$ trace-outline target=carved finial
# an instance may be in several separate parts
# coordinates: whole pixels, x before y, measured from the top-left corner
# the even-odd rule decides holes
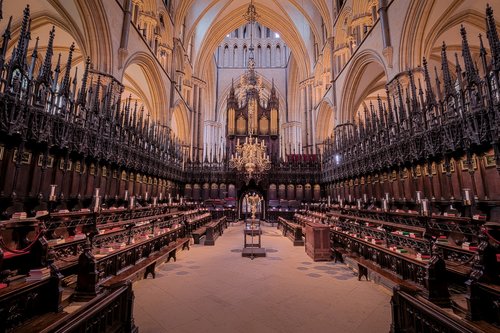
[[[500,70],[500,41],[496,27],[496,23],[493,15],[493,11],[489,3],[486,8],[486,24],[487,36],[489,43],[493,66],[495,70]]]
[[[451,78],[451,74],[449,68],[446,49],[446,45],[444,41],[443,43],[441,52],[442,68],[444,85],[445,95],[448,96],[456,94],[453,87],[453,83]]]
[[[73,53],[75,49],[75,46],[74,41],[70,47],[67,62],[65,68],[65,72],[63,80],[61,86],[61,90],[62,94],[68,97],[69,93],[70,83],[70,74],[72,61]]]
[[[32,59],[30,67],[28,74],[29,79],[31,80],[33,77],[34,68],[36,63],[36,59],[38,58],[38,49],[39,37],[37,37],[36,40],[34,48],[31,57]]]
[[[436,105],[436,101],[434,93],[432,89],[431,81],[428,69],[428,64],[426,59],[424,56],[423,61],[424,77],[426,89],[426,102],[428,106],[432,106]]]
[[[467,84],[469,87],[474,84],[478,85],[480,80],[473,61],[469,45],[468,43],[466,29],[462,24],[460,30],[462,37],[462,56],[464,60],[465,70],[467,80]],[[457,58],[457,64],[458,62],[458,56]]]
[[[86,101],[87,87],[88,76],[90,67],[90,57],[87,57],[85,65],[84,73],[82,79],[82,83],[78,100],[78,103],[84,105]]]

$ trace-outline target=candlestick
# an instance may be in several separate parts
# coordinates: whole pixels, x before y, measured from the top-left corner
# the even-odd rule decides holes
[[[50,202],[51,201],[56,201],[55,190],[57,186],[58,185],[50,185],[51,189],[49,197]]]
[[[422,191],[416,191],[416,202],[419,203],[421,202],[422,198]]]
[[[471,190],[469,188],[465,188],[463,189],[464,193],[464,204],[467,205],[471,205]]]
[[[427,216],[428,216],[429,212],[429,200],[427,199],[423,199],[422,202],[422,215]]]

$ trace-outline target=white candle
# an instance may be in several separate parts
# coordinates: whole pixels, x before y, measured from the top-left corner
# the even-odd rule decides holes
[[[420,203],[422,199],[422,192],[420,191],[416,191],[416,199],[417,203]]]
[[[331,202],[331,198],[329,194],[328,199],[328,206],[330,206]]]
[[[124,200],[127,201],[128,199],[128,190],[125,190],[124,196]]]
[[[391,200],[389,198],[389,193],[385,193],[385,197],[386,201],[387,201]]]
[[[55,189],[57,185],[50,185],[51,189],[50,193],[49,200],[54,201],[55,201],[56,197],[55,199]]]
[[[384,211],[388,211],[388,201],[385,199],[382,200],[383,205],[383,209]]]
[[[357,206],[358,210],[361,210],[361,199],[357,199]]]
[[[470,202],[471,198],[470,197],[470,189],[464,189],[464,196],[466,201],[469,202]]]
[[[368,201],[366,192],[364,195],[363,193],[363,200],[366,204]]]
[[[145,199],[147,202],[148,198],[148,192],[146,192],[145,195]]]
[[[153,197],[153,206],[155,207],[157,204],[157,197]]]
[[[352,197],[350,193],[348,197],[350,203],[351,201],[352,203]]]
[[[94,212],[98,212],[99,211],[100,203],[100,198],[101,197],[97,196],[96,195],[95,200]]]
[[[159,197],[160,202],[162,199],[162,192],[160,192]]]
[[[422,202],[422,207],[423,215],[428,215],[429,207],[429,203],[428,199],[423,199]]]

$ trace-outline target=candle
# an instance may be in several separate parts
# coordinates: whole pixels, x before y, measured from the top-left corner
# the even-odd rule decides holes
[[[330,206],[331,202],[331,198],[329,194],[328,199],[328,206]]]
[[[423,199],[422,202],[422,211],[423,215],[427,216],[429,211],[429,200],[427,199]]]
[[[162,199],[162,192],[160,192],[159,197],[160,202]]]
[[[416,191],[416,202],[419,203],[421,202],[422,198],[422,192],[420,191]]]
[[[124,200],[127,201],[128,199],[128,190],[125,190],[124,196]]]
[[[100,203],[100,198],[101,197],[97,196],[96,195],[95,200],[94,212],[98,212],[99,211]]]
[[[99,196],[100,188],[95,188],[95,197],[98,197]]]
[[[388,211],[388,201],[385,199],[383,199],[382,202],[383,206],[383,210],[386,211]]]
[[[363,193],[363,200],[366,204],[368,201],[366,192],[364,195]]]
[[[172,199],[169,193],[169,199],[168,200],[170,206],[172,203]]]
[[[471,190],[467,188],[465,188],[464,191],[464,196],[465,204],[470,204],[471,200]]]
[[[55,189],[57,185],[50,185],[51,189],[49,199],[50,201],[54,201],[56,200],[55,195]]]
[[[149,200],[148,199],[148,192],[146,192],[145,195],[145,201]]]
[[[361,199],[357,199],[357,206],[358,210],[361,210],[362,209],[361,204]]]
[[[339,194],[337,197],[337,201],[340,202],[341,201],[341,197]]]
[[[351,194],[349,194],[348,199],[349,202],[352,202],[352,198]]]
[[[155,207],[157,204],[157,197],[153,197],[153,206]]]
[[[389,201],[390,200],[389,195],[389,193],[385,193],[385,197],[386,201]]]

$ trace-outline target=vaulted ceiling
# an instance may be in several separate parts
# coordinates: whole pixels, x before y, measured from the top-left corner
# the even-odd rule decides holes
[[[289,46],[295,59],[301,77],[305,78],[309,75],[314,64],[314,44],[315,40],[321,47],[323,42],[322,21],[326,26],[326,35],[331,36],[330,30],[333,25],[332,18],[332,1],[322,0],[255,0],[254,4],[259,15],[258,22],[279,33],[282,38]],[[246,22],[244,16],[251,0],[186,0],[181,2],[175,13],[174,22],[183,22],[186,28],[184,40],[187,44],[191,40],[193,47],[192,59],[195,73],[202,73],[206,71],[209,64],[213,59],[214,51],[226,35]],[[177,36],[181,36],[181,31],[177,31]]]

